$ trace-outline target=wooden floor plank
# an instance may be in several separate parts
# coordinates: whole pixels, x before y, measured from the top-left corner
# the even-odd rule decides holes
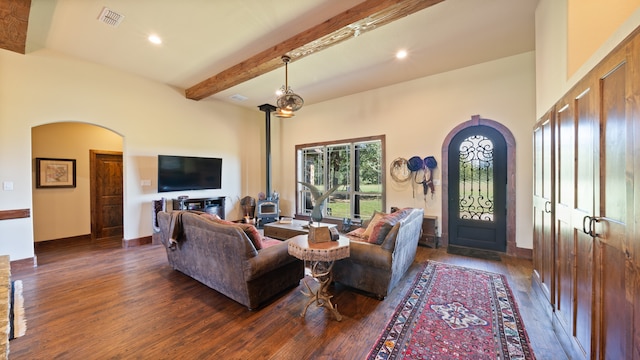
[[[171,268],[168,264],[164,248],[157,244],[123,249],[118,241],[92,243],[89,239],[71,241],[53,241],[35,247],[39,266],[35,268],[19,268],[13,271],[13,279],[23,281],[26,315],[28,326],[27,335],[10,341],[10,359],[96,359],[101,358],[136,359],[200,359],[217,358],[240,359],[364,359],[421,267],[428,259],[505,274],[516,298],[536,356],[541,359],[563,359],[563,352],[551,329],[551,321],[542,305],[533,299],[534,293],[531,284],[531,261],[506,257],[497,262],[447,254],[445,249],[418,248],[416,260],[402,281],[383,302],[338,284],[330,288],[344,320],[337,323],[325,309],[311,306],[303,319],[299,315],[307,299],[300,293],[303,283],[257,311],[252,311]],[[313,280],[307,277],[303,280],[314,286]]]

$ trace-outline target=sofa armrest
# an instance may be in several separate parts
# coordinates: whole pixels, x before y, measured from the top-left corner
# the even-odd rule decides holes
[[[243,268],[245,280],[248,281],[258,278],[267,273],[294,261],[301,261],[288,254],[288,239],[280,243],[258,251],[257,256],[251,257],[246,260]]]
[[[414,210],[400,225],[395,236],[395,245],[393,249],[393,253],[394,261],[397,265],[404,264],[403,266],[408,267],[413,261],[415,257],[422,226],[423,216],[423,209]]]
[[[390,267],[392,256],[392,252],[384,249],[379,245],[360,241],[350,240],[350,260],[367,266],[384,269],[390,269]]]
[[[393,227],[389,232],[383,241],[380,245],[382,249],[392,252],[394,251],[396,245],[397,237],[400,225],[400,223],[396,223]]]

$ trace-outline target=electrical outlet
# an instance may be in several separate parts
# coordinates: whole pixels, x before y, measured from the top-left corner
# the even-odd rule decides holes
[[[4,181],[3,184],[3,190],[6,191],[13,191],[14,189],[14,185],[12,181]]]

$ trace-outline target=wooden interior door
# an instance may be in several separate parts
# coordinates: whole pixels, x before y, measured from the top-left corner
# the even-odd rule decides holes
[[[91,234],[93,240],[110,237],[123,236],[123,173],[122,152],[97,151],[90,150],[90,179],[91,215]]]
[[[554,159],[554,149],[553,144],[555,120],[555,111],[549,111],[537,124],[534,129],[534,192],[533,197],[534,217],[533,256],[534,278],[544,293],[544,297],[551,304],[555,303],[554,291],[555,252],[554,215],[555,204]]]

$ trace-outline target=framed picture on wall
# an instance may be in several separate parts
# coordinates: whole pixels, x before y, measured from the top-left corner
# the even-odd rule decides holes
[[[36,158],[36,188],[72,188],[76,187],[76,159]]]

